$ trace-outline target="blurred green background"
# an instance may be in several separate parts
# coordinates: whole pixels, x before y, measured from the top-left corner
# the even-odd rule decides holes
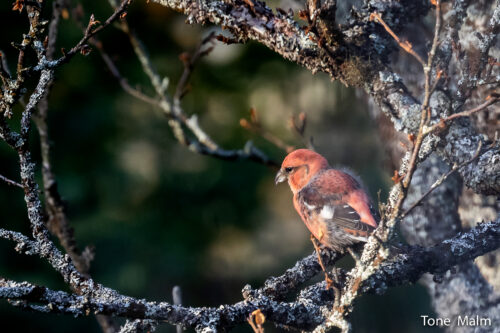
[[[94,245],[96,254],[90,271],[95,280],[122,293],[151,300],[170,301],[172,286],[180,285],[183,295],[183,304],[191,306],[211,306],[241,301],[241,289],[247,282],[257,288],[269,275],[277,275],[313,251],[308,232],[293,209],[288,186],[273,186],[274,170],[249,161],[229,162],[194,154],[176,142],[161,112],[125,94],[96,51],[85,57],[80,55],[58,70],[50,99],[49,119],[53,165],[79,246]],[[248,139],[278,162],[285,153],[239,125],[240,118],[249,118],[249,108],[255,107],[265,128],[291,145],[301,147],[301,141],[289,128],[287,119],[302,112],[307,114],[307,136],[313,136],[316,147],[334,165],[348,166],[361,176],[374,199],[380,189],[384,199],[390,182],[382,145],[367,112],[364,97],[321,74],[316,75],[285,60],[254,42],[243,45],[217,45],[212,53],[198,64],[190,82],[191,90],[182,103],[187,114],[199,114],[202,127],[224,148],[240,149]],[[203,37],[216,27],[186,26],[184,17],[157,5],[138,1],[132,5],[127,18],[148,49],[155,67],[171,81],[169,92],[173,93],[183,68],[178,54],[193,51]],[[420,314],[432,314],[427,294],[420,285],[392,289],[384,296],[365,296],[360,300],[353,317],[354,332],[428,332],[421,327]],[[1,332],[100,332],[95,319],[21,312],[2,300],[0,304]],[[0,240],[0,276],[20,281],[25,280],[57,289],[67,290],[60,277],[42,260],[16,254],[10,241]],[[125,35],[113,26],[98,36],[128,81],[148,93],[152,91]],[[25,13],[11,12],[11,1],[0,2],[0,47],[13,71],[17,54],[10,42],[20,42],[28,27]],[[30,234],[22,190],[0,183],[0,219],[2,227]],[[58,47],[69,49],[81,38],[81,32],[70,18],[61,22]],[[3,142],[0,146],[0,174],[19,180],[16,156]],[[82,1],[86,22],[91,12],[102,22],[112,12],[106,1]],[[32,146],[35,158],[40,161],[37,134],[34,130]],[[163,323],[157,332],[173,332],[175,328]],[[46,1],[44,16],[50,18],[51,1]],[[251,332],[249,325],[241,325],[236,331]],[[270,323],[265,330],[276,331]]]

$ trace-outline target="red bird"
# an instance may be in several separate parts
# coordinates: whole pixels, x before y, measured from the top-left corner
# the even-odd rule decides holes
[[[341,251],[360,241],[366,242],[368,237],[377,226],[378,220],[376,213],[373,209],[368,196],[354,177],[345,172],[331,168],[325,158],[318,153],[305,149],[299,149],[290,153],[284,160],[280,170],[277,174],[275,180],[276,184],[287,180],[293,193],[293,200],[294,206],[309,230],[320,243],[336,251]]]

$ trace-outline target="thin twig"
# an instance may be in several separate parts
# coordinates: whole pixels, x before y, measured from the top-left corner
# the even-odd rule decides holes
[[[80,52],[87,54],[85,50],[87,47],[87,42],[95,35],[100,32],[122,16],[123,13],[125,13],[132,0],[122,0],[121,4],[115,10],[112,15],[107,18],[105,22],[100,24],[100,22],[94,19],[92,14],[86,29],[84,35],[76,45],[67,52],[63,52],[63,56],[53,61],[47,61],[34,67],[30,70],[40,71],[44,69],[52,69],[57,67],[63,64],[68,62],[73,56]],[[99,24],[98,28],[93,28],[94,26]]]
[[[4,176],[0,175],[0,179],[9,185],[18,187],[22,189],[24,187],[21,184],[8,178]]]
[[[94,22],[90,21],[87,29],[85,34],[82,39],[78,42],[76,46],[71,49],[61,60],[64,62],[73,55],[80,51],[86,42],[92,37],[101,31],[112,23],[116,20],[120,18],[123,13],[127,10],[132,0],[122,0],[119,7],[118,6],[111,16],[109,16],[107,20],[96,28],[92,29]]]
[[[421,109],[421,118],[417,136],[414,146],[408,169],[402,183],[404,188],[408,188],[414,171],[416,167],[418,154],[419,154],[421,146],[425,137],[424,130],[425,124],[430,121],[430,117],[428,117],[429,111],[428,109],[431,96],[433,91],[431,91],[431,74],[435,52],[439,39],[439,33],[441,26],[441,13],[440,9],[441,7],[440,0],[436,0],[436,23],[432,47],[430,52],[429,52],[427,64],[423,64],[425,80],[425,87],[424,100]]]
[[[454,114],[444,119],[442,119],[437,123],[425,130],[424,134],[428,134],[438,129],[444,129],[447,123],[455,119],[462,117],[468,117],[485,109],[489,106],[494,104],[500,101],[500,97],[496,96],[490,96],[485,102],[471,109]]]
[[[51,147],[49,135],[49,128],[47,122],[49,105],[47,100],[54,80],[50,80],[40,101],[38,107],[38,112],[34,115],[33,119],[37,127],[40,139],[40,148],[42,160],[42,175],[45,198],[45,207],[48,217],[47,225],[51,233],[56,236],[67,254],[71,257],[78,270],[83,274],[87,274],[89,269],[89,259],[80,252],[74,238],[74,233],[73,229],[70,225],[66,213],[66,206],[58,190],[57,185],[56,177],[53,171],[51,160]],[[64,0],[58,0],[53,3],[52,10],[52,15],[53,19],[49,25],[47,39],[46,56],[49,61],[53,60],[58,33],[59,22],[61,17],[64,4]]]
[[[5,89],[6,86],[7,88],[8,82],[11,78],[11,76],[9,72],[5,57],[3,52],[0,49],[0,78],[1,78],[4,89]]]
[[[316,147],[314,145],[314,141],[312,136],[307,138],[305,133],[307,121],[307,117],[305,112],[300,112],[298,116],[292,115],[289,120],[289,126],[292,131],[300,138],[304,146],[311,150],[316,151]]]
[[[281,139],[275,135],[264,128],[260,122],[257,112],[256,108],[250,108],[250,121],[244,118],[240,119],[240,126],[259,135],[266,140],[274,145],[278,148],[283,150],[288,153],[295,149],[295,147],[287,144]]]
[[[180,57],[184,65],[184,70],[178,83],[173,98],[174,102],[178,103],[184,96],[186,92],[186,88],[194,67],[199,60],[203,57],[209,54],[213,50],[214,46],[213,44],[207,48],[204,47],[215,39],[215,32],[212,32],[206,37],[202,40],[195,51],[192,55],[183,54],[182,53]]]
[[[95,38],[90,41],[98,50],[103,60],[112,74],[118,81],[123,90],[132,96],[138,99],[151,105],[158,106],[158,100],[155,99],[145,94],[139,90],[132,87],[124,77],[120,74],[119,70],[110,57],[104,50],[101,43],[95,40]]]
[[[0,65],[2,69],[3,72],[4,70],[4,75],[8,76],[10,79],[11,75],[7,61],[7,59],[3,51],[1,49],[0,51]]]
[[[178,84],[182,87],[176,90],[175,98],[167,95],[166,90],[168,86],[168,78],[162,79],[155,69],[143,45],[136,35],[132,32],[125,17],[121,21],[120,27],[127,35],[139,60],[144,71],[149,78],[159,100],[156,104],[169,120],[168,123],[177,141],[194,152],[225,160],[232,160],[247,159],[273,167],[277,167],[278,163],[270,159],[262,152],[254,146],[252,142],[248,141],[243,149],[235,150],[226,150],[219,146],[200,126],[198,122],[198,118],[195,114],[188,118],[180,104],[180,99],[184,94],[187,81],[191,73],[194,62],[186,67]],[[204,50],[200,48],[215,37],[210,35],[200,43],[200,46],[192,57],[196,60],[205,55],[212,49],[210,48]],[[188,137],[185,127],[193,134],[193,138]],[[116,5],[116,0],[108,0],[113,7]]]
[[[433,183],[427,192],[425,193],[416,201],[404,212],[400,215],[400,219],[403,219],[405,217],[416,207],[429,195],[437,188],[452,174],[459,169],[471,163],[479,157],[482,146],[482,141],[479,141],[479,143],[475,153],[469,160],[467,160],[460,164],[456,164],[445,174]]]
[[[65,4],[65,0],[55,0],[52,5],[52,18],[49,25],[47,39],[46,54],[47,60],[52,60],[56,49],[56,44],[58,32],[58,28],[63,9]]]
[[[370,14],[370,20],[377,20],[384,28],[394,39],[402,49],[403,49],[408,53],[412,55],[421,65],[425,67],[425,63],[423,59],[413,50],[412,45],[410,42],[406,41],[402,41],[393,31],[386,23],[382,18],[380,14],[376,12],[374,12]]]
[[[391,220],[395,222],[399,214],[404,201],[414,172],[418,163],[418,158],[422,144],[426,135],[424,132],[425,125],[430,121],[430,117],[429,102],[436,85],[442,74],[442,72],[438,72],[435,84],[431,86],[431,76],[436,48],[439,42],[439,34],[441,27],[441,4],[439,0],[436,0],[436,20],[433,43],[428,55],[427,63],[421,62],[423,68],[425,79],[425,88],[424,100],[421,106],[421,113],[418,131],[413,147],[405,174],[401,178],[397,180],[399,188],[399,195],[395,205],[392,209],[391,216]],[[395,224],[391,222],[390,224],[393,228]],[[390,232],[383,236],[388,236],[392,233]],[[381,19],[379,15],[375,15],[375,17]]]

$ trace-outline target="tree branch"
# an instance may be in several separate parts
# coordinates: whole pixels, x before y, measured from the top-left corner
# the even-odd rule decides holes
[[[229,150],[221,147],[199,126],[197,114],[188,117],[180,105],[181,99],[185,92],[185,87],[195,64],[201,57],[207,54],[207,49],[204,49],[205,44],[211,41],[214,36],[209,36],[202,41],[192,56],[187,56],[191,59],[186,59],[184,70],[173,97],[169,96],[166,91],[169,80],[160,76],[155,69],[141,41],[131,30],[125,17],[121,22],[120,27],[127,35],[139,61],[143,69],[156,93],[156,100],[131,89],[119,73],[118,68],[105,53],[101,53],[109,69],[128,93],[159,108],[169,120],[168,124],[178,142],[187,147],[193,152],[225,160],[239,160],[246,159],[276,168],[278,164],[253,145],[251,141],[247,142],[243,149]],[[190,138],[184,128],[188,129],[194,137]],[[112,6],[116,7],[116,0],[109,0]],[[103,45],[96,43],[101,50]]]
[[[263,294],[249,295],[246,300],[230,305],[224,305],[217,308],[194,308],[172,305],[165,302],[151,302],[121,295],[110,289],[97,286],[82,295],[71,294],[24,282],[19,282],[4,279],[0,281],[0,298],[26,301],[22,305],[29,310],[51,313],[63,313],[78,316],[88,315],[92,313],[124,317],[131,319],[145,319],[166,321],[175,325],[179,324],[198,329],[208,327],[213,329],[228,328],[245,322],[251,312],[259,308],[265,315],[267,319],[277,324],[290,326],[300,329],[312,329],[324,320],[321,307],[331,305],[332,298],[324,299],[325,291],[318,283],[308,293],[304,293],[294,302],[278,302]],[[426,272],[442,273],[456,265],[467,261],[500,247],[500,219],[493,222],[481,223],[475,228],[427,249],[417,246],[410,247],[403,253],[382,264],[377,272],[359,285],[360,292],[365,293],[369,292],[384,293],[388,287],[414,282]],[[313,254],[300,262],[293,268],[273,281],[278,287],[272,291],[269,281],[262,290],[269,295],[276,295],[280,290],[289,289],[280,284],[289,284],[292,279],[294,284],[306,280],[305,276],[310,276],[310,266],[305,263],[316,265]],[[25,253],[38,254],[46,250],[41,245],[20,234],[0,229],[0,237],[17,241],[16,249]],[[320,269],[312,269],[317,273]]]

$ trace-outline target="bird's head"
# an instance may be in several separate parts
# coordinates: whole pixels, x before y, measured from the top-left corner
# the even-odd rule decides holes
[[[280,169],[275,178],[275,184],[288,180],[291,190],[295,193],[301,190],[318,171],[328,167],[328,162],[323,156],[313,151],[306,149],[298,149],[287,155],[282,164]]]

